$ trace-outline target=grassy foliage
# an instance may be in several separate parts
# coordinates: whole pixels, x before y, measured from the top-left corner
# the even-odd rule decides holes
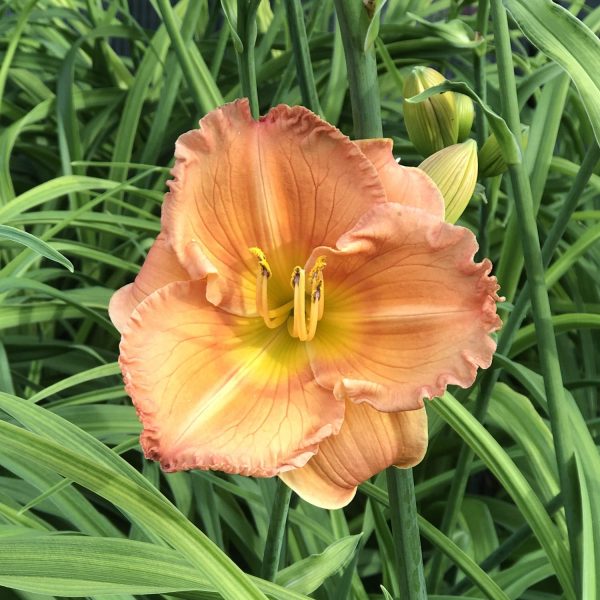
[[[142,28],[123,0],[3,0],[0,4],[0,595],[3,600],[90,597],[100,600],[154,597],[173,598],[380,599],[399,596],[386,481],[383,474],[362,486],[356,499],[345,511],[323,511],[295,498],[290,509],[279,571],[273,583],[259,578],[276,482],[204,472],[165,474],[143,459],[137,442],[140,426],[123,388],[117,364],[118,334],[106,317],[112,291],[133,279],[159,228],[160,209],[175,139],[214,106],[243,95],[237,63],[253,61],[261,114],[276,103],[305,104],[352,137],[353,121],[342,43],[331,0],[287,1],[261,2],[256,15],[256,42],[252,58],[253,23],[230,30],[235,21],[234,1],[148,1],[157,18],[157,30]],[[599,352],[600,302],[600,210],[598,82],[600,10],[572,1],[564,11],[541,1],[508,0],[518,124],[529,130],[519,172],[485,179],[460,222],[477,233],[482,253],[491,257],[507,302],[500,308],[505,323],[494,365],[468,390],[453,390],[429,404],[431,446],[423,463],[413,470],[429,598],[596,599],[600,566]],[[412,65],[432,65],[456,82],[463,82],[510,124],[495,28],[487,23],[488,2],[388,0],[379,13],[381,26],[369,28],[364,42],[376,49],[383,128],[405,165],[422,161],[410,143],[402,119],[402,83]],[[546,270],[544,281],[527,281],[519,218],[520,186],[529,187]],[[554,327],[556,348],[539,344],[533,322]],[[530,290],[549,297],[552,316],[529,305]],[[482,112],[473,133],[480,145],[487,138],[488,124]],[[551,387],[545,364],[561,364]],[[558,389],[561,421],[557,430],[553,401]]]

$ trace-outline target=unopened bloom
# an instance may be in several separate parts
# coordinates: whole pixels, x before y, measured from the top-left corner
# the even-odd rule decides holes
[[[477,143],[471,139],[463,143],[450,146],[433,154],[420,164],[419,168],[429,175],[440,190],[444,198],[445,206],[445,221],[449,223],[455,223],[463,213],[473,195],[477,181],[478,169]]]
[[[455,98],[458,126],[458,134],[457,138],[458,142],[462,142],[468,138],[471,132],[475,114],[473,102],[469,97],[463,94],[456,93]]]
[[[498,176],[504,173],[508,168],[497,140],[496,136],[492,133],[487,139],[480,150],[478,155],[479,169],[479,176],[483,178]],[[523,128],[521,134],[521,148],[527,148],[529,128]]]
[[[277,106],[257,122],[252,119],[246,101],[236,101],[208,114],[197,129],[181,136],[176,145],[176,163],[163,208],[162,230],[135,281],[117,292],[110,303],[110,315],[122,334],[120,362],[126,385],[144,427],[141,443],[147,457],[158,460],[166,471],[199,468],[258,476],[280,476],[305,499],[324,507],[341,507],[351,500],[358,484],[389,465],[412,466],[421,460],[428,440],[423,398],[440,395],[448,384],[471,385],[478,366],[489,366],[495,345],[488,334],[500,326],[495,307],[497,285],[489,261],[472,262],[477,245],[470,231],[443,222],[444,204],[438,189],[422,171],[396,165],[389,140],[353,142],[303,107]]]
[[[404,82],[403,93],[405,99],[403,106],[405,123],[409,137],[411,141],[419,153],[426,157],[448,146],[456,143],[458,139],[459,125],[456,103],[456,95],[452,92],[447,92],[435,95],[419,103],[411,103],[406,100],[419,94],[428,89],[444,82],[445,78],[442,74],[431,68],[418,66],[413,69]]]

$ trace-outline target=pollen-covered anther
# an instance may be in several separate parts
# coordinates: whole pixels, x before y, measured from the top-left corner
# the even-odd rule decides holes
[[[270,266],[263,251],[257,247],[252,247],[248,250],[258,259],[259,269],[257,274],[256,291],[256,306],[257,312],[263,319],[268,328],[274,329],[278,327],[286,321],[290,310],[292,306],[292,302],[273,310],[269,310],[268,291],[268,281],[272,274]]]
[[[317,301],[318,307],[318,314],[317,319],[321,321],[324,311],[325,289],[323,271],[327,265],[326,256],[319,256],[316,261],[310,272],[311,288],[311,296],[313,303]]]
[[[269,264],[266,258],[265,254],[260,248],[256,247],[252,247],[248,249],[258,260],[259,265],[261,268],[261,272],[258,274],[267,278],[271,276],[272,272]]]

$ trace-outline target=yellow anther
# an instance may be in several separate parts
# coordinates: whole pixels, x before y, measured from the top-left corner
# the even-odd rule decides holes
[[[317,258],[317,259],[313,267],[310,272],[311,290],[311,296],[312,302],[318,304],[318,313],[317,320],[321,320],[324,312],[324,298],[325,288],[324,284],[323,271],[326,266],[327,262],[325,255]],[[312,313],[312,306],[311,308],[311,315]]]
[[[258,260],[260,266],[262,270],[262,275],[266,275],[268,277],[272,276],[272,272],[268,262],[265,254],[260,248],[256,247],[250,247],[249,250]]]
[[[322,279],[322,272],[326,266],[327,261],[325,256],[321,256],[316,259],[316,261],[309,274],[309,280],[312,282],[319,279]]]
[[[291,276],[290,283],[291,286],[294,290],[299,284],[300,278],[300,274],[304,270],[300,268],[302,267],[296,266],[293,271]]]
[[[269,310],[268,293],[268,281],[272,274],[270,266],[263,251],[257,247],[253,247],[248,249],[258,260],[260,268],[257,275],[256,286],[256,304],[257,312],[263,319],[268,328],[275,329],[284,323],[288,319],[289,312],[293,305],[291,302],[276,309]]]

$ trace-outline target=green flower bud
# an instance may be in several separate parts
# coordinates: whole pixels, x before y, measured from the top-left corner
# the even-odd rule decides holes
[[[414,104],[404,101],[403,105],[405,122],[409,137],[418,152],[424,156],[428,156],[445,147],[456,143],[458,139],[458,124],[455,95],[452,91],[433,96],[422,102]],[[445,81],[444,77],[434,69],[423,67],[415,67],[405,81],[403,91],[404,98],[410,98]]]
[[[465,142],[447,147],[435,153],[420,164],[419,168],[426,172],[436,184],[444,197],[445,207],[445,220],[449,223],[455,223],[462,214],[473,195],[476,185],[478,169],[477,150],[477,145],[474,140],[470,139]]]
[[[484,178],[497,176],[506,172],[507,166],[503,157],[495,135],[491,134],[486,141],[479,152],[479,173],[480,177]],[[521,144],[524,149],[527,146],[528,136],[528,128],[524,128],[521,135]]]
[[[458,124],[458,141],[461,142],[468,138],[473,124],[475,114],[473,102],[469,97],[463,94],[455,94],[455,99]]]

